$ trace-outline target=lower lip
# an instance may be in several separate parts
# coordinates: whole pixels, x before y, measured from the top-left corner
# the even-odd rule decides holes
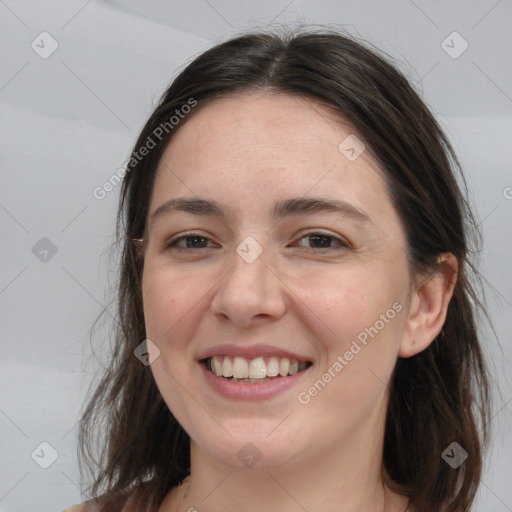
[[[261,383],[240,383],[218,376],[210,371],[203,362],[199,362],[204,375],[211,388],[219,394],[226,398],[240,400],[262,400],[270,398],[279,394],[290,388],[299,382],[309,370],[312,366],[291,376],[277,378]]]

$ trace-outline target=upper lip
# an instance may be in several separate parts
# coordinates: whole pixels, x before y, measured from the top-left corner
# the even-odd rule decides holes
[[[310,362],[310,358],[297,354],[291,351],[268,345],[263,345],[261,344],[249,346],[245,346],[229,344],[223,344],[210,347],[201,352],[198,357],[199,360],[203,360],[211,357],[220,355],[234,357],[242,357],[248,359],[254,359],[258,357],[277,357],[284,358],[284,357],[301,362],[305,361]]]

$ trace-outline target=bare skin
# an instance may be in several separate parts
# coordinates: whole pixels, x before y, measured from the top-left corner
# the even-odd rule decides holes
[[[191,437],[191,480],[169,492],[158,512],[245,510],[329,512],[404,512],[409,499],[384,487],[380,473],[389,380],[398,357],[411,357],[428,347],[443,326],[458,267],[452,254],[442,255],[453,273],[428,279],[411,275],[407,261],[406,242],[400,219],[391,201],[381,171],[367,149],[353,160],[338,147],[354,130],[325,107],[302,98],[260,92],[218,100],[193,114],[174,135],[160,162],[149,209],[151,215],[166,201],[176,198],[202,198],[219,202],[230,212],[224,219],[174,210],[156,218],[147,231],[142,288],[147,337],[157,345],[161,354],[150,366],[166,404]],[[202,351],[226,343],[246,345],[264,344],[298,353],[313,363],[299,383],[273,397],[256,402],[223,397],[209,386],[197,357]],[[353,212],[311,211],[276,220],[270,215],[275,203],[288,198],[314,198],[341,200],[350,205]],[[240,257],[235,248],[250,235],[264,251],[251,264]],[[253,467],[246,467],[237,455],[249,442],[262,456]],[[204,245],[167,245],[191,229]],[[319,379],[329,382],[318,391],[309,391]]]

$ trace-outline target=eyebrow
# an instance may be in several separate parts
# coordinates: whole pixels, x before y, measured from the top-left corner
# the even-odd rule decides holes
[[[351,204],[342,200],[321,198],[319,197],[312,198],[298,197],[284,200],[275,203],[271,216],[275,219],[281,219],[293,215],[332,212],[351,218],[362,223],[373,223],[371,219],[367,213]],[[185,197],[168,200],[158,207],[150,216],[148,225],[152,225],[157,219],[174,211],[181,211],[195,215],[202,216],[214,216],[226,221],[228,217],[234,218],[235,214],[232,210],[225,207],[220,203],[214,200],[199,198],[190,198]]]

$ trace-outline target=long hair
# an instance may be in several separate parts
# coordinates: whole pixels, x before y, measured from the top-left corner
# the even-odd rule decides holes
[[[132,240],[144,236],[151,193],[159,160],[173,134],[208,103],[220,97],[264,90],[306,97],[327,106],[354,127],[382,169],[390,197],[400,217],[406,237],[410,270],[414,273],[441,271],[436,260],[440,253],[453,252],[459,263],[458,277],[442,331],[427,349],[412,357],[398,359],[391,379],[382,458],[382,477],[390,488],[409,497],[413,511],[469,512],[479,484],[490,423],[490,393],[489,378],[476,321],[478,311],[485,311],[474,289],[479,277],[469,257],[478,251],[479,233],[466,197],[465,182],[454,151],[435,118],[406,79],[389,58],[367,44],[329,29],[317,30],[297,29],[288,31],[256,32],[238,36],[197,56],[171,83],[146,123],[136,143],[121,186],[116,235],[122,246],[117,293],[118,321],[110,365],[83,412],[79,426],[79,455],[81,471],[86,465],[95,477],[89,491],[102,511],[119,512],[129,496],[145,510],[155,512],[167,493],[190,473],[189,437],[162,399],[149,368],[134,357],[134,350],[146,337],[142,305],[141,280],[144,257]],[[457,470],[446,463],[441,454],[455,441],[469,454],[467,459]],[[95,458],[92,442],[99,440],[101,457]]]

